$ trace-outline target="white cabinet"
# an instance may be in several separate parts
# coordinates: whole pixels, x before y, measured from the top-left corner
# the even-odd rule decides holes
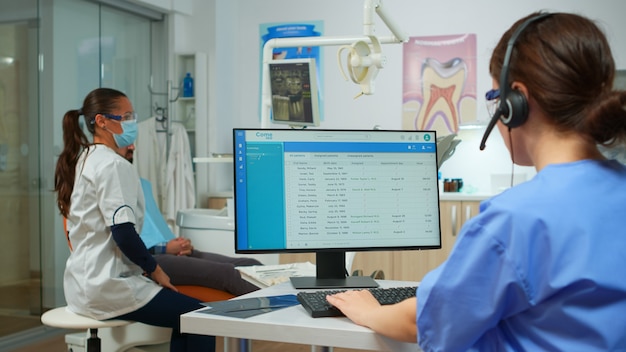
[[[209,156],[209,142],[207,137],[209,133],[208,102],[208,66],[206,53],[197,53],[179,54],[175,55],[175,65],[172,79],[176,88],[175,98],[172,103],[171,123],[183,123],[188,133],[192,158]],[[207,207],[203,203],[204,195],[208,193],[208,166],[204,164],[194,164],[194,169],[196,193],[196,207]],[[188,72],[194,80],[194,97],[183,97],[183,79]]]

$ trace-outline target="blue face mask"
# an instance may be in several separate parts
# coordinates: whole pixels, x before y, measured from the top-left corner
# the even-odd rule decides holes
[[[114,139],[118,147],[121,148],[126,147],[134,143],[137,136],[138,130],[137,122],[134,118],[133,120],[121,121],[120,123],[122,127],[123,132],[120,134],[113,134]]]

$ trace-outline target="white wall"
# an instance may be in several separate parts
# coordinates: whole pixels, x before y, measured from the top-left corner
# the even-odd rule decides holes
[[[316,1],[272,0],[257,1],[243,0],[193,0],[193,15],[181,21],[174,38],[176,50],[187,51],[201,51],[209,53],[209,112],[212,130],[207,132],[212,152],[230,152],[231,127],[259,127],[259,25],[273,22],[324,21],[324,35],[362,35],[363,2],[359,0],[320,0]],[[605,29],[613,50],[618,68],[626,67],[626,41],[619,37],[626,29],[623,16],[626,11],[626,2],[619,0],[533,0],[510,2],[491,0],[454,0],[442,1],[388,0],[383,3],[391,17],[411,36],[417,36],[472,33],[477,34],[479,115],[487,118],[486,108],[480,102],[480,94],[492,87],[487,65],[491,50],[503,32],[517,19],[537,10],[576,12],[598,20]],[[383,50],[388,60],[387,66],[379,74],[376,80],[376,94],[353,100],[354,95],[359,91],[358,86],[343,80],[336,62],[337,46],[323,48],[325,119],[319,128],[370,129],[379,124],[383,129],[401,129],[402,78],[402,45],[384,45]],[[512,165],[497,130],[491,135],[486,151],[479,152],[478,145],[484,129],[462,131],[463,142],[459,146],[457,152],[442,168],[443,177],[463,177],[466,184],[478,188],[479,192],[487,192],[491,190],[490,180],[491,174],[510,173]],[[215,192],[230,187],[232,175],[217,169],[218,176],[210,181]],[[381,21],[377,19],[377,34],[384,36],[390,33]],[[516,167],[515,173],[535,174],[532,169]]]

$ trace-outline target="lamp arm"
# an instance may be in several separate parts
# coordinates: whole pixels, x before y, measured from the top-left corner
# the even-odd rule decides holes
[[[408,35],[402,31],[398,25],[391,18],[388,14],[383,7],[382,0],[368,0],[373,1],[378,3],[378,6],[374,7],[378,15],[397,39],[398,42],[408,42]]]
[[[364,0],[363,11],[363,32],[365,36],[375,36],[374,21],[374,14],[377,10],[380,5],[380,0]]]

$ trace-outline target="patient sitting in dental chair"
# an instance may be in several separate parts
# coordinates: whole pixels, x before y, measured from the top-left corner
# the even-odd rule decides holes
[[[234,268],[239,266],[262,265],[259,261],[252,258],[230,257],[218,254],[199,251],[194,249],[189,239],[176,237],[166,223],[159,210],[152,193],[152,187],[150,182],[142,178],[141,182],[145,200],[145,208],[144,223],[140,236],[143,241],[157,262],[169,277],[173,285],[191,285],[208,287],[228,292],[236,296],[248,293],[260,288],[241,278],[239,271]]]
[[[227,292],[237,296],[258,290],[257,286],[241,278],[239,271],[234,267],[241,266],[263,265],[257,260],[252,258],[236,257],[231,257],[223,255],[195,250],[190,240],[185,238],[176,237],[164,219],[152,192],[152,184],[147,180],[141,177],[141,182],[145,203],[144,224],[140,236],[146,246],[155,259],[157,263],[170,278],[170,282],[176,286],[186,285],[207,287]],[[133,164],[135,145],[129,145],[124,156],[129,162]]]

